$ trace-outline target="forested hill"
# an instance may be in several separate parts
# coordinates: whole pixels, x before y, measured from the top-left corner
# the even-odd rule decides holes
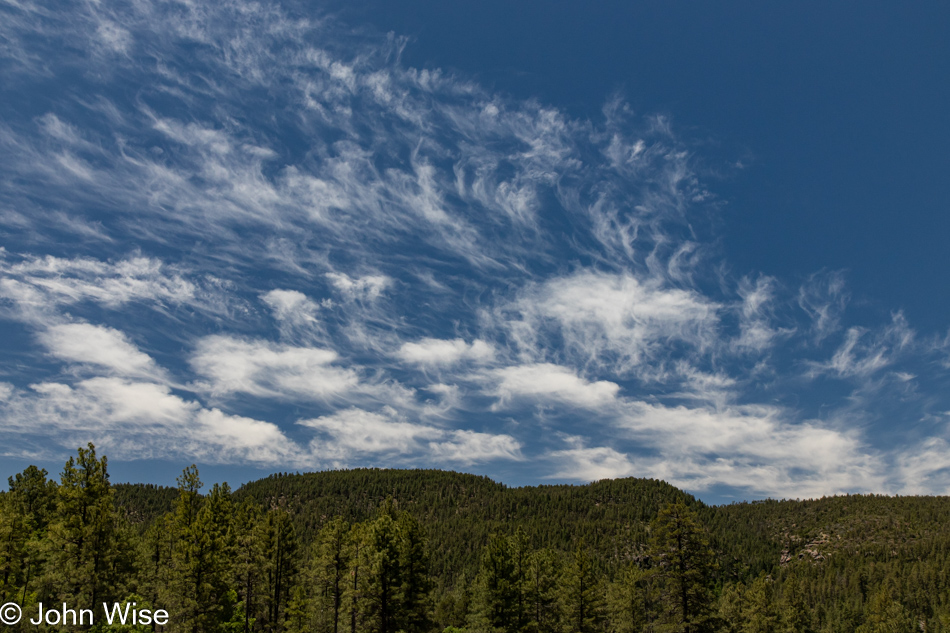
[[[357,469],[298,474],[276,474],[247,484],[234,491],[234,501],[249,499],[264,507],[282,507],[291,515],[298,538],[308,543],[327,522],[339,516],[352,524],[372,518],[386,498],[392,498],[398,509],[408,511],[425,526],[432,552],[432,571],[438,578],[462,572],[474,572],[481,551],[491,535],[523,529],[534,546],[569,551],[581,541],[601,555],[597,560],[632,558],[643,552],[648,539],[647,526],[664,504],[681,501],[699,510],[707,508],[693,497],[662,481],[632,478],[602,481],[582,486],[558,485],[512,488],[482,476],[437,470]],[[117,502],[130,517],[150,518],[171,510],[177,493],[176,489],[128,484],[117,485]],[[731,537],[723,542],[750,542],[745,532],[742,538]]]
[[[298,474],[276,474],[247,484],[234,491],[234,501],[249,499],[264,507],[281,507],[289,512],[299,539],[308,544],[326,523],[337,516],[353,524],[371,519],[385,499],[392,498],[399,509],[408,511],[425,526],[431,547],[433,575],[444,580],[461,573],[474,574],[481,551],[492,534],[524,529],[533,547],[570,551],[581,542],[596,553],[599,566],[609,566],[644,555],[649,539],[649,525],[664,504],[680,501],[695,509],[709,533],[710,543],[719,556],[719,575],[725,581],[745,581],[800,560],[821,561],[839,554],[890,559],[903,555],[921,559],[935,548],[950,545],[950,497],[850,495],[810,500],[759,501],[709,507],[690,495],[660,480],[630,478],[605,480],[585,485],[547,485],[512,488],[483,476],[436,470],[356,469]],[[150,520],[173,509],[177,489],[138,484],[118,484],[116,502],[131,520]]]
[[[277,475],[242,486],[235,494],[237,500],[247,496],[266,506],[283,505],[294,518],[298,534],[307,541],[332,517],[339,516],[352,523],[369,519],[384,500],[391,496],[399,509],[409,511],[425,526],[432,550],[432,572],[441,577],[448,571],[474,571],[479,554],[491,535],[523,529],[534,546],[569,551],[581,540],[603,555],[603,559],[635,556],[647,543],[646,527],[665,503],[680,501],[700,507],[695,498],[661,481],[640,479],[607,480],[584,486],[569,485],[510,488],[485,477],[435,470],[361,469],[292,475]]]
[[[663,481],[628,478],[587,484],[510,488],[485,477],[434,470],[356,470],[271,476],[231,491],[227,485],[203,486],[196,467],[186,468],[175,487],[110,483],[105,460],[91,444],[67,462],[57,481],[35,465],[9,478],[9,491],[0,494],[0,603],[16,602],[28,614],[41,604],[123,602],[165,609],[170,619],[164,633],[746,633],[950,633],[950,497],[843,496],[804,501],[764,501],[710,507]],[[100,627],[95,630],[149,632],[151,628]],[[11,633],[37,630],[20,621]]]

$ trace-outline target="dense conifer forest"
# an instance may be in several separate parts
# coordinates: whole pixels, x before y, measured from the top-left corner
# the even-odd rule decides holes
[[[359,470],[275,475],[231,491],[226,484],[205,487],[195,466],[184,469],[176,488],[109,482],[106,460],[90,445],[68,461],[58,477],[32,466],[9,478],[9,490],[0,495],[0,601],[19,605],[25,617],[11,631],[85,630],[265,633],[445,633],[822,632],[874,633],[950,631],[950,497],[843,496],[804,501],[768,501],[710,507],[662,481],[638,479],[607,480],[583,486],[564,485],[510,488],[484,477],[434,470]],[[168,612],[168,624],[108,623],[100,616],[93,625],[29,624],[40,604],[84,608],[115,603]]]

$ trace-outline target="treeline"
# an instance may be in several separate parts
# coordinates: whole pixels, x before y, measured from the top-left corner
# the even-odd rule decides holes
[[[588,485],[510,489],[485,478],[438,471],[347,471],[270,477],[233,492],[224,484],[204,490],[195,467],[186,468],[174,489],[152,486],[110,485],[105,459],[90,444],[67,462],[57,482],[35,466],[9,478],[9,491],[0,495],[0,603],[17,603],[25,614],[35,613],[38,604],[84,608],[115,601],[169,612],[168,625],[107,625],[100,617],[95,630],[253,633],[447,633],[820,632],[877,632],[950,631],[950,501],[944,498],[839,497],[807,502],[763,502],[710,508],[663,482],[629,479]],[[66,630],[90,627],[31,625],[24,619],[11,630]]]

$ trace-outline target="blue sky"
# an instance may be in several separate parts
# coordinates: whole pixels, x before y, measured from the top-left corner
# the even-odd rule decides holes
[[[207,478],[241,482],[273,472],[365,466],[444,468],[485,474],[514,486],[632,476],[663,478],[709,501],[865,492],[946,494],[950,483],[950,357],[946,186],[949,167],[947,9],[937,3],[768,6],[757,3],[551,3],[211,3],[144,0],[60,5],[4,0],[0,4],[0,462],[11,472],[33,462],[56,472],[74,447],[91,440],[109,456],[113,479],[170,483],[183,466],[196,461]]]

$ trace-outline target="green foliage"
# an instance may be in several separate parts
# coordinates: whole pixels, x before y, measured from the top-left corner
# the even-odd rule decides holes
[[[48,546],[46,554],[46,583],[51,592],[63,597],[63,601],[77,605],[95,605],[114,599],[119,588],[119,573],[123,564],[118,521],[107,471],[107,457],[97,458],[94,446],[90,443],[86,449],[79,448],[77,458],[70,457],[64,467],[59,485],[56,489],[56,511],[49,524],[45,541]]]
[[[649,605],[651,584],[649,572],[633,564],[628,564],[623,568],[614,582],[610,583],[607,593],[607,604],[609,628],[609,633],[637,633],[644,630],[651,621]]]
[[[710,548],[705,532],[695,512],[683,503],[671,503],[662,508],[657,517],[651,524],[651,545],[648,556],[653,566],[653,574],[659,581],[660,620],[666,630],[679,633],[700,633],[714,628],[711,616],[713,605],[711,590],[716,567],[715,554]]]
[[[469,629],[476,633],[517,633],[525,629],[529,616],[525,594],[527,582],[525,567],[521,564],[524,554],[522,550],[523,542],[523,533],[511,537],[494,534],[483,552],[480,571],[476,579]]]
[[[578,633],[592,633],[601,630],[605,617],[605,584],[599,575],[595,573],[592,561],[587,551],[581,545],[575,551],[563,577],[563,619],[569,629]]]
[[[171,617],[167,633],[496,633],[643,633],[720,631],[724,633],[941,633],[950,629],[950,498],[849,496],[807,501],[770,501],[709,507],[660,481],[628,479],[577,486],[506,487],[482,477],[437,471],[364,470],[273,476],[235,491],[218,484],[205,494],[196,467],[185,468],[176,489],[109,482],[106,460],[90,444],[67,462],[58,483],[33,466],[9,478],[9,490],[0,496],[0,598],[35,614],[39,602],[84,607],[117,600],[166,609]],[[95,630],[139,632],[151,627],[98,623]],[[19,623],[10,631],[53,630]]]

